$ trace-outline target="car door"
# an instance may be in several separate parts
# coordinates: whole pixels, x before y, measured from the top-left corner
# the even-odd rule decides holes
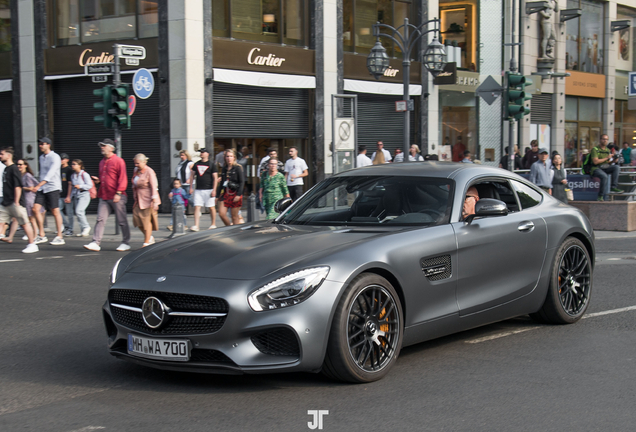
[[[494,307],[530,293],[536,286],[544,259],[547,236],[547,229],[544,219],[530,209],[507,202],[510,212],[507,216],[476,218],[470,224],[459,221],[452,224],[456,235],[458,250],[458,265],[457,298],[460,315],[466,315]],[[524,188],[524,194],[534,196],[535,205],[540,204],[541,194],[529,187],[520,183]],[[507,188],[515,199],[519,196],[513,192],[509,181],[497,181],[497,189]]]

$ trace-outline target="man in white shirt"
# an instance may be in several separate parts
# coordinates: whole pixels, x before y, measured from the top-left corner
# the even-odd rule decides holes
[[[356,160],[356,168],[372,165],[372,161],[367,155],[366,157],[367,150],[366,146],[362,145],[361,144],[358,148],[359,153]]]
[[[384,153],[385,163],[387,163],[391,162],[392,158],[391,154],[388,150],[384,149],[383,142],[378,140],[377,145],[377,150],[376,152],[372,153],[371,160],[374,160],[376,153],[378,151],[382,151],[383,155]]]
[[[39,233],[36,237],[35,244],[46,243],[48,240],[45,235],[44,228],[44,216],[41,212],[42,207],[51,212],[55,218],[57,230],[57,236],[49,243],[53,245],[64,245],[63,232],[63,221],[59,207],[59,200],[62,187],[61,176],[61,159],[59,155],[51,149],[51,139],[44,137],[39,140],[39,148],[42,153],[39,158],[39,177],[40,181],[38,185],[34,186],[32,191],[36,193],[35,201],[32,209],[32,213],[35,217],[37,221]]]
[[[296,147],[291,147],[289,150],[289,154],[291,158],[286,161],[285,166],[285,176],[287,181],[287,185],[290,194],[290,198],[294,201],[300,197],[303,193],[303,186],[304,182],[302,178],[308,176],[308,167],[306,163],[302,158],[298,157],[298,151]]]

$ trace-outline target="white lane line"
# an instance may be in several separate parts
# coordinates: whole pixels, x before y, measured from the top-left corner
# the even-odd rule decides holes
[[[23,259],[8,259],[6,260],[0,260],[0,263],[15,262],[20,262],[25,260]]]
[[[628,307],[620,308],[617,309],[599,312],[595,313],[587,314],[581,318],[583,319],[606,315],[625,312],[629,311],[636,310],[636,306],[632,306]]]
[[[69,432],[89,432],[93,431],[106,429],[105,427],[101,426],[87,426],[85,427],[71,431]]]
[[[40,257],[36,258],[37,260],[54,259],[60,259],[65,258],[62,256],[52,256],[48,257]]]
[[[540,328],[539,326],[538,326],[501,333],[476,339],[464,341],[467,343],[471,343],[475,344],[513,335]],[[636,306],[630,306],[611,310],[588,314],[584,315],[581,319],[591,318],[601,316],[619,313],[636,310]]]
[[[472,343],[472,344],[484,342],[500,338],[509,336],[536,329],[540,327],[531,327],[507,332],[497,334],[480,338],[464,341],[467,343]]]
[[[93,253],[89,253],[85,254],[80,254],[74,255],[75,257],[92,256],[98,256],[97,254]]]
[[[608,261],[620,260],[623,258],[607,258]]]

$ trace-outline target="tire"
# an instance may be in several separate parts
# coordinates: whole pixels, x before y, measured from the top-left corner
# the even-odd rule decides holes
[[[355,278],[347,288],[336,310],[330,333],[323,371],[330,378],[341,381],[356,383],[365,383],[379,380],[387,374],[397,359],[401,348],[403,333],[403,315],[401,303],[395,290],[385,278],[371,273],[363,273]]]
[[[592,289],[592,268],[588,251],[580,240],[569,236],[562,244],[557,251],[553,264],[550,279],[550,283],[545,301],[541,309],[530,317],[540,322],[555,324],[569,324],[577,322],[583,315],[588,308]]]

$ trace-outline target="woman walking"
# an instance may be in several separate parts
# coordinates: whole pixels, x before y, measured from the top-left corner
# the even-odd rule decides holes
[[[135,227],[139,228],[144,235],[144,239],[143,248],[155,243],[155,239],[152,235],[152,231],[158,230],[158,208],[161,202],[158,192],[158,181],[155,171],[147,165],[148,158],[142,153],[136,155],[133,161],[135,166],[132,181],[134,202],[133,209],[133,223]]]
[[[222,170],[221,179],[217,187],[216,195],[220,198],[219,215],[226,226],[233,224],[237,225],[241,223],[239,213],[242,204],[242,200],[245,178],[242,166],[237,162],[235,153],[233,149],[228,149],[224,151],[225,165]],[[232,221],[230,221],[227,215],[227,208],[230,209]]]
[[[90,226],[86,217],[86,209],[90,203],[91,199],[90,194],[90,190],[93,186],[93,182],[89,174],[84,171],[83,161],[79,159],[74,159],[71,164],[73,172],[71,176],[72,190],[71,197],[73,204],[75,214],[81,227],[81,232],[75,236],[80,237],[88,237],[90,233]]]
[[[554,173],[552,181],[552,195],[559,200],[567,204],[568,202],[567,198],[567,194],[565,190],[567,186],[567,174],[562,164],[562,159],[559,154],[555,154],[552,159],[552,169]]]
[[[32,212],[32,208],[34,204],[36,193],[32,191],[34,186],[38,184],[38,180],[34,177],[33,172],[28,163],[24,160],[21,159],[17,161],[16,165],[22,177],[22,186],[25,202],[25,206],[29,220],[30,221],[35,232],[36,232],[37,222]],[[14,235],[18,227],[17,221],[14,219],[9,230],[9,233],[7,237],[0,239],[8,243],[12,243]],[[28,236],[24,235],[22,239],[28,241]]]
[[[261,201],[267,214],[267,219],[274,219],[279,214],[273,210],[276,202],[284,197],[289,197],[289,191],[286,185],[285,176],[278,171],[278,158],[270,158],[267,163],[268,171],[262,174],[260,181],[260,187],[259,192]]]

